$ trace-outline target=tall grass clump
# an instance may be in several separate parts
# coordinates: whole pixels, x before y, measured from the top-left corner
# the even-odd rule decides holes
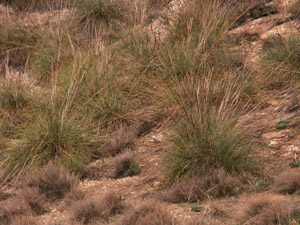
[[[121,27],[120,25],[124,23],[126,19],[126,14],[129,12],[127,8],[128,4],[126,4],[122,1],[104,0],[87,0],[85,1],[76,1],[74,5],[75,12],[74,13],[74,23],[78,30],[82,30],[87,31],[84,35],[90,35],[89,38],[95,36],[93,35],[99,36],[103,39],[105,35],[108,36],[113,36],[114,32]]]
[[[288,38],[278,37],[272,37],[265,41],[262,48],[264,54],[262,60],[262,64],[265,69],[266,73],[273,77],[272,79],[277,83],[277,86],[283,86],[287,85],[292,81],[296,81],[300,79],[300,52],[299,54],[300,46],[300,39],[297,34],[291,34]]]
[[[163,165],[163,169],[166,180],[170,184],[187,177],[200,177],[212,173],[217,169],[224,169],[225,173],[235,174],[254,171],[253,158],[249,144],[246,138],[245,131],[238,124],[235,114],[239,102],[239,98],[242,87],[237,85],[238,79],[224,76],[224,81],[218,81],[213,78],[213,71],[207,76],[200,78],[192,77],[179,84],[183,87],[178,87],[177,101],[182,111],[180,118],[175,124],[174,128],[169,137],[170,145],[165,154]]]
[[[128,82],[122,79],[117,72],[115,65],[115,57],[108,52],[102,52],[98,55],[92,52],[77,52],[69,65],[64,68],[58,81],[60,87],[64,93],[68,93],[67,85],[70,81],[74,65],[78,71],[78,73],[84,75],[82,78],[77,90],[78,94],[74,97],[74,103],[79,106],[78,109],[81,115],[89,115],[93,123],[92,127],[96,129],[101,133],[103,131],[107,132],[107,128],[113,125],[115,125],[122,120],[126,118],[125,114],[129,112],[133,104],[129,105],[125,94],[123,90],[124,83]]]
[[[20,83],[22,82],[14,81],[7,81],[3,80],[0,84],[0,104],[1,110],[8,112],[15,112],[19,109],[21,109],[27,105],[28,105],[31,97],[31,94],[27,87],[26,87]]]
[[[230,28],[229,15],[231,10],[226,10],[221,1],[207,1],[193,0],[186,3],[183,8],[178,17],[171,26],[169,30],[168,39],[159,52],[161,74],[164,74],[168,76],[174,75],[176,79],[181,79],[190,73],[199,73],[209,67],[213,67],[221,71],[234,69],[243,67],[243,57],[241,53],[238,49],[238,45],[233,39],[229,37],[228,32]]]
[[[70,171],[77,173],[82,172],[86,164],[89,160],[90,152],[94,146],[93,137],[88,117],[84,117],[78,112],[74,106],[74,100],[80,80],[74,79],[70,84],[69,91],[65,97],[61,97],[57,92],[53,92],[49,100],[44,100],[36,110],[33,121],[22,128],[18,137],[10,142],[7,147],[1,151],[2,168],[4,172],[3,180],[6,181],[12,179],[25,172],[39,166],[47,164],[51,159],[60,163]]]
[[[32,52],[37,45],[39,37],[38,38],[37,32],[31,29],[23,28],[22,27],[8,24],[0,27],[0,50],[1,48],[0,59],[3,60],[8,60],[9,64],[15,66],[25,66],[30,53]]]
[[[25,27],[13,24],[7,24],[0,28],[0,59],[7,61],[8,65],[11,66],[31,70],[35,75],[37,80],[45,82],[51,80],[51,74],[59,69],[61,65],[69,60],[72,54],[72,50],[76,45],[73,36],[65,32],[65,27],[59,27],[47,30],[37,26],[33,27],[29,26]]]

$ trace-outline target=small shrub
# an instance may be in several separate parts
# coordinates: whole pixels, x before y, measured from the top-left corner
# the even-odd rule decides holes
[[[41,169],[34,171],[28,178],[27,184],[28,186],[37,188],[40,193],[50,200],[56,200],[63,199],[67,193],[69,193],[75,187],[79,184],[79,179],[74,175],[69,173],[65,168],[60,165],[57,165],[51,162],[45,166]]]
[[[65,200],[65,206],[69,206],[70,205],[74,202],[82,200],[85,198],[85,194],[78,188],[72,188],[71,191],[66,194],[65,197],[64,202]]]
[[[134,159],[133,155],[129,153],[130,154],[125,154],[118,156],[114,159],[112,163],[113,163],[115,168],[114,175],[115,178],[126,177],[131,176],[129,177],[134,176],[140,174],[141,170],[138,164]]]
[[[39,189],[36,187],[31,188],[29,187],[22,187],[18,192],[16,201],[24,201],[35,215],[41,215],[47,212],[48,210],[48,208],[46,204],[45,199],[39,192]]]
[[[300,169],[296,168],[298,169],[291,169],[284,171],[277,176],[276,176],[274,180],[275,182],[279,187],[281,192],[283,192],[291,194],[295,192],[299,191],[300,187]]]
[[[286,199],[282,196],[270,194],[266,194],[262,195],[254,196],[247,200],[247,205],[244,211],[243,216],[243,220],[242,218],[244,224],[258,224],[262,225],[281,224],[289,224],[289,219],[291,215],[290,208],[288,204]]]
[[[101,157],[115,156],[125,150],[134,146],[136,139],[135,130],[131,128],[122,125],[117,128],[115,132],[114,132],[105,140],[103,145],[102,145],[100,150],[99,153],[94,153],[103,156]]]
[[[28,215],[20,215],[22,216],[17,216],[13,217],[11,221],[11,225],[37,225],[38,223],[36,219],[32,216]]]
[[[120,212],[123,208],[123,203],[121,199],[117,194],[111,192],[101,196],[97,196],[93,198],[87,199],[82,200],[75,203],[74,204],[71,208],[74,220],[75,220],[82,223],[83,224],[93,224],[98,221],[106,221],[112,216]]]
[[[135,160],[133,154],[126,152],[124,153],[112,158],[106,158],[87,168],[85,175],[88,179],[100,179],[104,177],[112,178],[116,179],[117,178],[130,176],[134,176],[139,174],[141,170],[139,166]]]
[[[185,222],[184,225],[219,225],[223,224],[218,221],[209,217],[204,215],[205,216],[200,216],[202,217],[192,219]]]
[[[152,200],[138,205],[134,208],[126,212],[120,220],[121,221],[117,224],[120,225],[141,225],[139,224],[148,225],[171,225],[176,224],[175,220],[172,217],[162,205],[158,202],[156,202]]]
[[[218,169],[211,174],[197,178],[193,178],[185,179],[182,181],[173,185],[172,187],[165,191],[160,194],[161,199],[172,203],[189,202],[197,202],[212,197],[216,198],[220,197],[236,195],[242,190],[243,186],[241,179],[236,176],[231,176],[227,174],[223,169]]]
[[[2,201],[0,205],[0,224],[3,225],[8,225],[12,224],[11,222],[15,216],[30,215],[31,215],[30,209],[26,203],[24,202],[26,201],[19,201],[19,199],[17,198],[12,198],[5,201]]]
[[[0,191],[0,202],[8,199],[12,197],[12,194],[7,193],[3,191]]]

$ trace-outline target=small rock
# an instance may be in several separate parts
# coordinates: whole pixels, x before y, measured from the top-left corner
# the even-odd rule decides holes
[[[273,148],[278,148],[279,147],[279,143],[276,141],[271,141],[268,145],[268,147]]]
[[[153,184],[154,189],[155,188],[158,188],[161,184],[159,181],[155,181]]]
[[[269,139],[280,138],[286,136],[281,132],[269,132],[271,133],[266,133],[261,136],[265,139]]]

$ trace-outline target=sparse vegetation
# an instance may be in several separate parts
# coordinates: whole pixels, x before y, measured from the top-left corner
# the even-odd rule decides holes
[[[0,225],[45,223],[78,224],[97,224],[110,223],[123,225],[210,224],[236,223],[251,224],[296,224],[300,214],[297,200],[289,200],[288,195],[299,192],[298,168],[286,171],[270,180],[278,171],[277,157],[296,155],[290,167],[298,167],[297,150],[298,146],[299,98],[298,94],[300,63],[300,40],[298,32],[286,34],[285,24],[297,28],[299,20],[299,0],[287,9],[290,14],[286,16],[280,6],[267,0],[192,0],[186,1],[156,0],[5,0],[0,5],[0,45],[0,112]],[[237,205],[223,210],[208,208],[216,202]],[[249,195],[267,190],[280,192],[287,195],[258,195],[248,199]],[[186,209],[197,218],[183,218],[180,213]],[[273,151],[273,138],[279,147],[282,151]],[[280,36],[270,35],[277,25]],[[45,221],[62,215],[62,221]],[[147,201],[153,197],[164,202]],[[58,210],[53,216],[43,215]],[[243,211],[243,215],[237,215],[236,210]],[[176,203],[187,203],[177,208]],[[237,209],[245,203],[245,209]],[[138,203],[130,208],[127,204]],[[284,154],[287,148],[290,154]]]

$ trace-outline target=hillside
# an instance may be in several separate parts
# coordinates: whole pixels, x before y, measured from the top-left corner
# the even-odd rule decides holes
[[[0,5],[0,103],[0,225],[61,225],[65,224],[158,225],[245,225],[300,224],[300,58],[300,0],[294,0],[106,0],[5,0]]]

